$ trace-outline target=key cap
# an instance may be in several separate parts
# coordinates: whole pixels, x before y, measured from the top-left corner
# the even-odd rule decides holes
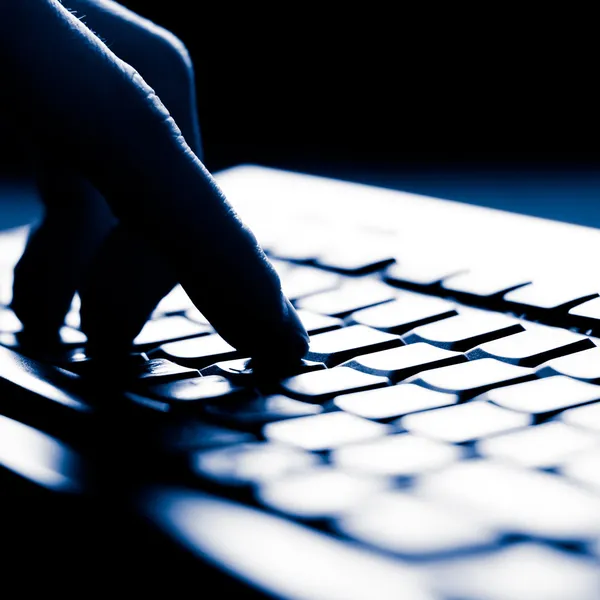
[[[597,600],[600,584],[600,575],[596,563],[584,556],[529,542],[506,546],[497,551],[435,564],[429,570],[433,589],[440,597],[475,600]]]
[[[351,323],[364,325],[392,333],[402,334],[416,327],[457,315],[454,305],[440,298],[433,297],[406,292],[402,292],[396,300],[354,312],[349,318]]]
[[[453,507],[445,506],[398,491],[390,491],[368,497],[364,503],[354,509],[350,508],[335,523],[335,529],[343,534],[360,542],[403,557],[423,559],[445,554],[483,549],[494,545],[498,541],[499,535],[494,529],[477,521],[464,512]]]
[[[11,309],[0,306],[0,332],[5,333],[10,333],[14,334],[22,330],[22,325],[20,321]]]
[[[595,497],[583,489],[573,485],[560,476],[541,471],[529,470],[483,459],[459,462],[443,470],[421,477],[416,484],[415,492],[424,496],[463,507],[492,525],[514,532],[550,540],[577,543],[592,540],[600,536],[600,497]]]
[[[426,287],[438,286],[443,280],[466,270],[464,266],[456,263],[452,264],[443,264],[443,261],[437,264],[416,261],[409,263],[401,260],[389,266],[386,270],[384,277],[387,282],[393,285],[418,289]]]
[[[211,334],[205,336],[197,337],[168,343],[159,347],[157,356],[162,356],[172,360],[183,365],[195,368],[202,368],[216,362],[237,358],[239,357],[239,353],[218,334]]]
[[[308,360],[324,363],[329,367],[339,364],[356,356],[403,345],[400,337],[360,325],[355,325],[311,336],[309,350],[306,356]]]
[[[566,424],[585,429],[598,433],[600,433],[600,403],[591,404],[574,408],[570,408],[561,413],[560,418]]]
[[[316,415],[324,411],[322,406],[289,398],[281,394],[266,395],[237,402],[223,402],[207,403],[204,409],[206,413],[232,425],[243,427],[265,424],[269,422],[304,416]]]
[[[416,383],[433,390],[450,393],[456,393],[463,399],[469,399],[490,389],[514,384],[534,379],[536,373],[531,369],[505,363],[489,358],[466,362],[426,371],[407,379],[407,383]]]
[[[447,406],[454,404],[458,401],[458,395],[438,392],[413,384],[400,384],[362,392],[358,392],[336,397],[333,402],[338,408],[364,418],[376,420],[387,419],[400,416],[414,412]]]
[[[270,508],[300,519],[331,518],[363,502],[365,498],[383,489],[389,485],[386,479],[371,476],[345,472],[328,466],[312,468],[303,473],[294,473],[262,483],[255,492],[258,501]]]
[[[310,372],[284,379],[281,383],[282,390],[293,396],[308,401],[321,402],[337,395],[358,391],[372,389],[388,385],[388,380],[382,377],[366,374],[347,367],[334,367],[336,368]]]
[[[291,447],[264,442],[249,442],[241,444],[199,451],[191,455],[190,462],[192,472],[200,477],[214,481],[221,485],[234,486],[243,486],[260,483],[275,478],[282,477],[295,472],[308,470],[320,462],[316,455]]]
[[[555,376],[526,382],[495,390],[488,391],[482,398],[508,409],[536,415],[558,411],[575,406],[600,400],[600,387],[587,383],[561,376]]]
[[[300,299],[296,304],[298,308],[335,317],[344,317],[357,310],[387,302],[395,298],[395,290],[376,280],[351,280],[334,290],[324,292]]]
[[[597,334],[600,330],[600,298],[597,297],[580,304],[570,309],[568,313],[571,323],[584,329],[590,329]]]
[[[324,364],[305,360],[300,360],[296,363],[280,367],[276,370],[272,369],[270,365],[266,365],[261,369],[259,365],[256,369],[253,360],[246,358],[219,362],[204,368],[200,371],[204,375],[219,375],[235,381],[243,385],[253,385],[262,381],[278,381],[283,377],[296,375],[326,368]]]
[[[553,359],[540,366],[537,371],[538,377],[548,377],[556,375],[562,375],[592,383],[600,383],[600,348],[595,346],[593,348],[572,354]]]
[[[463,453],[461,448],[453,445],[406,433],[400,433],[383,437],[370,441],[340,447],[332,450],[330,457],[332,463],[345,470],[363,472],[392,477],[414,476],[442,468],[460,459]]]
[[[569,458],[561,465],[560,470],[567,478],[580,483],[592,492],[600,495],[600,469],[598,468],[600,464],[600,447],[596,447],[574,455]]]
[[[147,321],[143,328],[133,341],[136,348],[149,348],[167,342],[209,334],[211,328],[192,321],[182,316],[170,316]]]
[[[525,330],[522,324],[517,320],[502,314],[496,313],[481,312],[473,310],[464,313],[457,316],[421,326],[402,336],[402,340],[407,344],[419,342],[425,342],[443,348],[462,352],[489,341],[512,335]]]
[[[359,356],[342,364],[366,373],[387,377],[395,383],[423,371],[468,361],[466,356],[460,353],[440,348],[423,343],[416,343],[408,345]]]
[[[484,270],[474,270],[449,277],[443,281],[442,287],[453,295],[473,301],[485,302],[487,306],[499,297],[516,288],[531,282],[531,277],[526,275],[515,272],[512,268],[505,271],[491,268]]]
[[[471,360],[482,358],[494,358],[509,363],[529,367],[535,367],[550,359],[569,354],[577,353],[595,346],[591,339],[587,337],[568,330],[551,327],[533,326],[519,333],[510,336],[485,343],[467,352],[467,357]]]
[[[531,416],[506,410],[483,401],[473,401],[468,403],[424,412],[410,414],[399,419],[396,424],[412,433],[441,441],[456,443],[469,442],[508,431],[525,427],[532,423]]]
[[[556,421],[544,423],[524,430],[516,431],[482,440],[476,446],[479,454],[485,457],[498,459],[528,467],[541,468],[549,468],[554,467],[574,453],[600,445],[600,438],[596,435]]]
[[[318,415],[298,418],[279,422],[269,423],[263,429],[264,437],[270,441],[293,445],[308,450],[318,451],[332,449],[344,444],[355,443],[383,436],[393,431],[392,427],[364,419],[342,412],[331,412]]]
[[[153,313],[153,317],[158,317],[168,315],[184,313],[185,311],[195,309],[194,305],[182,286],[178,284],[159,302]]]
[[[552,312],[557,312],[566,315],[570,308],[585,301],[598,296],[596,289],[596,284],[587,282],[572,282],[558,277],[553,280],[536,280],[532,283],[511,291],[504,295],[504,302],[515,312],[524,313],[533,316],[543,315]]]
[[[343,321],[337,318],[324,315],[305,310],[299,309],[297,313],[308,334],[313,335],[339,328],[343,326]]]
[[[398,600],[398,589],[407,600],[438,600],[428,591],[422,574],[405,564],[354,545],[347,544],[314,529],[257,509],[194,490],[166,487],[147,489],[140,497],[140,513],[197,556],[223,566],[231,573],[278,598],[304,598],[314,600],[364,600],[369,597],[381,600]]]
[[[294,302],[309,296],[337,289],[342,284],[342,279],[339,275],[309,267],[296,267],[285,273],[281,276],[282,289],[288,298]]]

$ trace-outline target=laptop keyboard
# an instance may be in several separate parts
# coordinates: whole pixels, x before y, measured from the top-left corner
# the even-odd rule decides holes
[[[594,333],[600,333],[599,295],[592,286],[566,287],[555,281],[536,281],[518,273],[466,272],[453,264],[402,265],[384,247],[353,243],[345,253],[337,245],[323,249],[283,237],[264,246],[312,339],[306,359],[284,374],[256,368],[216,333],[178,286],[156,307],[153,317],[136,339],[132,356],[93,361],[85,356],[76,303],[66,319],[64,351],[52,358],[38,356],[20,372],[18,338],[19,323],[8,307],[0,309],[0,340],[8,349],[0,357],[0,379],[11,393],[20,392],[43,417],[3,402],[0,429],[8,431],[19,419],[44,431],[85,454],[90,441],[72,439],[70,414],[97,411],[99,395],[114,394],[109,410],[147,424],[153,455],[168,456],[165,469],[157,469],[156,481],[139,480],[139,486],[168,484],[217,495],[300,525],[364,553],[364,564],[381,559],[383,574],[389,565],[407,566],[423,577],[434,598],[481,600],[586,600],[600,598],[600,351]],[[0,442],[0,463],[27,476],[21,465],[12,463],[6,445]],[[56,490],[76,485],[46,464]],[[329,597],[395,597],[388,591],[375,596],[343,595]]]

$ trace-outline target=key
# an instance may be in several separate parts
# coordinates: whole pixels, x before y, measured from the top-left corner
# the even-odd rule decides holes
[[[257,500],[270,508],[300,519],[331,518],[363,502],[365,498],[384,489],[389,485],[385,479],[362,474],[348,473],[325,465],[298,473],[294,473],[262,483],[256,492]]]
[[[416,343],[408,345],[358,356],[342,364],[366,373],[387,377],[394,383],[405,379],[422,371],[438,368],[467,361],[467,357],[463,354],[422,343]]]
[[[192,310],[195,308],[193,303],[181,285],[177,284],[159,303],[153,313],[153,317],[158,317],[166,315],[178,314],[183,313],[188,310]]]
[[[263,442],[249,442],[245,443],[194,452],[190,458],[191,471],[200,477],[214,481],[221,485],[234,486],[243,486],[260,483],[272,479],[282,477],[295,472],[307,470],[320,462],[316,455],[292,447]]]
[[[531,369],[505,363],[489,358],[476,360],[422,372],[406,380],[409,383],[415,383],[437,391],[457,394],[463,399],[468,399],[491,389],[531,380],[535,378],[535,372]]]
[[[0,306],[0,332],[4,333],[8,333],[12,334],[17,333],[22,330],[22,325],[20,321],[11,309]]]
[[[395,261],[393,254],[390,250],[369,244],[370,240],[359,240],[354,241],[353,245],[337,246],[328,249],[324,252],[316,259],[316,263],[321,267],[337,271],[348,274],[359,274],[371,272],[379,270]]]
[[[532,423],[531,416],[506,410],[483,401],[473,401],[468,403],[424,412],[410,414],[399,419],[396,424],[412,433],[441,441],[456,443],[469,442],[489,436],[508,431],[525,427]]]
[[[376,388],[388,385],[388,380],[382,377],[366,374],[347,367],[337,367],[335,368],[310,372],[284,379],[280,384],[283,390],[293,396],[307,401],[320,402],[331,398],[336,395]]]
[[[394,430],[391,426],[373,422],[342,412],[331,412],[313,416],[302,417],[266,424],[263,430],[264,437],[270,441],[293,445],[308,450],[319,451],[332,449],[344,444],[355,443],[383,436]]]
[[[451,318],[421,326],[402,336],[402,340],[407,344],[419,342],[425,342],[443,348],[463,352],[488,341],[512,335],[526,330],[520,322],[503,314],[472,310]]]
[[[580,304],[570,309],[568,313],[571,323],[584,329],[590,329],[597,334],[600,330],[600,298],[597,297]]]
[[[351,280],[334,290],[312,295],[297,301],[296,306],[301,309],[305,309],[314,312],[335,317],[344,317],[357,310],[387,302],[395,298],[395,291],[390,287],[376,280]]]
[[[245,385],[252,385],[258,382],[270,381],[278,381],[283,377],[296,375],[326,368],[324,364],[305,360],[300,360],[294,364],[279,366],[276,371],[269,365],[264,365],[262,370],[259,365],[256,369],[254,363],[251,359],[245,358],[219,362],[204,368],[200,371],[204,375],[219,375],[234,380],[239,383]]]
[[[245,389],[235,385],[225,378],[217,376],[207,376],[181,380],[168,383],[149,385],[143,391],[150,396],[173,404],[177,406],[200,406],[208,400],[222,399],[228,401],[247,393]]]
[[[440,598],[452,598],[486,600],[597,600],[600,587],[600,574],[596,563],[584,556],[530,542],[507,545],[495,552],[486,553],[450,561],[438,563],[429,569],[432,592],[438,593]]]
[[[478,453],[485,457],[504,460],[527,467],[542,468],[553,468],[570,455],[600,445],[600,438],[596,435],[556,421],[544,423],[524,430],[516,431],[482,440],[476,446]]]
[[[600,463],[600,447],[596,447],[574,455],[565,461],[560,468],[560,472],[572,480],[580,483],[596,494],[600,494],[600,470],[598,467]]]
[[[234,426],[245,427],[265,424],[269,422],[304,416],[319,414],[323,411],[323,407],[317,404],[313,404],[290,398],[281,394],[266,395],[240,401],[207,403],[204,409],[206,413]]]
[[[402,287],[416,288],[436,286],[440,284],[443,280],[449,277],[465,271],[464,265],[452,264],[443,264],[443,260],[438,264],[433,264],[425,262],[420,263],[416,261],[412,263],[407,263],[400,261],[389,266],[386,270],[384,277],[388,283]]]
[[[406,433],[400,433],[383,437],[370,441],[340,447],[332,450],[330,457],[331,462],[343,469],[353,472],[357,471],[392,477],[414,476],[442,468],[460,459],[463,454],[461,447]]]
[[[429,558],[439,555],[482,549],[493,546],[498,541],[499,535],[493,528],[479,522],[463,511],[404,493],[400,491],[390,491],[368,497],[360,506],[347,510],[335,523],[335,529],[343,534],[360,542],[408,558]]]
[[[212,334],[204,336],[198,337],[168,343],[161,346],[158,350],[158,356],[162,356],[170,359],[178,363],[195,368],[202,368],[216,362],[237,358],[239,357],[239,353],[218,334]]]
[[[303,298],[313,295],[318,294],[337,289],[342,284],[342,279],[339,275],[309,267],[302,267],[298,266],[282,274],[281,281],[282,285],[282,289],[291,302],[295,302]]]
[[[415,492],[424,496],[463,507],[492,525],[514,532],[554,541],[571,542],[584,542],[595,539],[600,535],[600,497],[596,497],[556,475],[541,471],[529,470],[483,459],[475,459],[454,464],[443,470],[423,476],[417,482]]]
[[[474,270],[449,277],[443,281],[442,287],[458,297],[463,297],[473,300],[484,301],[488,304],[492,300],[507,293],[518,287],[531,283],[531,277],[517,273],[512,269],[505,271],[491,268],[484,270]]]
[[[315,600],[364,600],[370,598],[381,600],[398,600],[398,589],[406,600],[438,600],[428,590],[423,575],[411,566],[361,547],[342,542],[329,535],[274,514],[195,490],[167,487],[145,489],[140,496],[139,509],[141,514],[200,558],[222,565],[230,572],[277,598],[301,598]]]
[[[433,297],[406,292],[402,292],[396,300],[354,312],[349,318],[351,323],[364,325],[392,333],[402,334],[416,327],[457,315],[454,305],[440,298]]]
[[[560,418],[566,424],[585,429],[598,433],[600,433],[600,403],[591,404],[574,408],[570,408],[561,413]]]
[[[324,363],[329,367],[339,364],[358,355],[374,352],[403,345],[400,337],[360,325],[355,325],[315,335],[310,340],[309,350],[306,356],[308,360]]]
[[[458,401],[458,395],[438,392],[413,384],[400,384],[367,391],[348,394],[334,398],[334,405],[340,409],[368,419],[379,420],[397,417],[414,412],[447,406],[454,404]]]
[[[595,401],[600,400],[600,387],[587,383],[561,376],[555,376],[526,382],[495,390],[488,391],[482,398],[508,409],[536,415],[558,411],[575,406]]]
[[[339,328],[343,326],[343,321],[337,318],[319,314],[306,310],[299,309],[297,313],[308,334],[313,335]]]
[[[518,288],[504,295],[504,301],[514,312],[523,312],[529,315],[538,315],[554,311],[565,314],[574,306],[599,295],[595,288],[597,284],[586,282],[571,282],[558,277],[553,280],[537,280],[530,284]]]
[[[170,316],[147,321],[139,334],[135,338],[133,343],[136,348],[149,348],[167,342],[209,334],[211,328],[192,321],[182,316]]]
[[[550,359],[569,354],[577,353],[596,346],[591,339],[587,337],[568,330],[551,327],[538,326],[528,327],[526,330],[510,336],[485,343],[467,352],[467,357],[471,360],[482,358],[494,358],[512,364],[530,367],[535,367]]]
[[[572,354],[553,359],[540,366],[537,371],[538,377],[547,377],[557,375],[562,375],[592,383],[600,383],[600,348],[594,346],[593,348]]]

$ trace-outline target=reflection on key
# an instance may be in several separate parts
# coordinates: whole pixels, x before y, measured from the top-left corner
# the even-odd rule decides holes
[[[446,501],[471,510],[473,515],[483,517],[492,525],[505,528],[509,531],[537,536],[551,540],[576,542],[596,539],[600,534],[600,498],[554,474],[512,466],[495,461],[480,459],[461,462],[419,479],[416,488],[417,493],[442,501]]]
[[[390,426],[377,423],[342,412],[332,412],[313,416],[297,418],[265,425],[263,431],[265,438],[271,441],[294,445],[307,450],[319,451],[331,449],[346,444],[359,442],[385,435],[393,430]]]
[[[468,442],[530,425],[532,421],[531,416],[506,410],[483,401],[473,401],[468,403],[424,412],[411,414],[399,419],[398,424],[409,432],[445,442],[460,443]]]
[[[485,600],[597,600],[600,587],[600,572],[595,562],[587,557],[538,544],[528,542],[506,546],[498,551],[437,564],[430,572],[433,589],[444,598],[453,598]]]
[[[467,357],[463,354],[423,343],[416,343],[408,345],[359,356],[344,363],[343,366],[348,366],[366,373],[388,377],[393,382],[397,382],[423,371],[468,361]]]
[[[453,304],[445,300],[439,298],[406,292],[401,292],[397,299],[386,303],[354,312],[350,318],[352,322],[399,334],[404,333],[416,327],[453,316],[458,314]]]
[[[490,313],[482,311],[469,310],[457,316],[419,327],[402,337],[403,341],[408,344],[419,342],[426,342],[442,348],[459,351],[465,351],[483,343],[520,332],[525,329],[521,323],[515,319],[499,313]]]
[[[199,476],[215,481],[223,485],[231,485],[238,486],[258,483],[299,471],[303,471],[312,467],[319,462],[318,457],[314,454],[290,447],[266,442],[249,442],[224,447],[205,450],[192,454],[190,461],[192,471]]]
[[[348,281],[336,290],[324,292],[301,299],[297,302],[297,307],[326,315],[337,317],[343,317],[354,311],[371,306],[377,305],[394,299],[396,294],[394,289],[376,280],[368,280]]]
[[[448,465],[460,459],[463,453],[461,447],[406,433],[402,433],[378,438],[371,441],[343,446],[332,451],[330,460],[335,464],[348,471],[356,471],[394,477],[413,476],[439,469]]]
[[[511,410],[534,414],[548,413],[595,401],[600,400],[600,387],[587,383],[561,376],[555,376],[526,382],[500,389],[488,391],[483,397],[497,405]]]
[[[334,525],[342,533],[361,542],[402,556],[418,558],[484,548],[494,545],[498,540],[498,532],[492,528],[477,521],[465,512],[450,506],[446,506],[398,491],[391,491],[371,496],[362,504],[354,509],[347,510]]]
[[[355,325],[315,335],[310,340],[310,346],[306,358],[316,362],[321,362],[329,366],[338,364],[359,355],[403,345],[400,337],[360,325]]]
[[[400,384],[377,389],[340,396],[334,399],[334,404],[340,409],[362,417],[375,420],[392,418],[411,413],[455,404],[458,400],[458,395],[438,392],[413,384]]]
[[[568,330],[551,327],[534,326],[522,332],[483,344],[469,351],[467,355],[470,360],[481,358],[493,358],[513,364],[530,367],[535,367],[548,360],[561,356],[579,352],[594,347],[592,340],[587,337]]]
[[[185,365],[200,368],[219,361],[232,359],[238,357],[239,353],[218,334],[209,335],[168,343],[161,346],[159,350],[160,354],[175,361]]]
[[[477,444],[477,451],[483,456],[507,461],[529,467],[542,468],[549,468],[554,467],[574,453],[600,445],[600,438],[596,434],[572,427],[560,422],[548,422],[526,429],[512,432],[483,440]]]
[[[434,390],[451,393],[457,393],[463,398],[472,397],[492,388],[500,387],[534,379],[536,373],[531,369],[501,362],[490,358],[486,358],[462,363],[423,372],[408,379],[407,382],[413,382]]]
[[[564,375],[573,378],[594,383],[600,382],[600,348],[596,346],[592,348],[584,351],[553,359],[541,365],[537,371],[539,377],[546,377],[556,375]]]
[[[336,395],[376,388],[388,385],[388,380],[383,377],[374,376],[345,367],[334,367],[336,368],[315,371],[287,378],[281,382],[281,386],[285,392],[305,400],[319,402],[330,398]]]
[[[298,518],[320,518],[333,517],[361,503],[368,497],[386,488],[388,483],[385,479],[353,473],[349,473],[327,466],[322,466],[303,473],[292,474],[259,485],[256,495],[260,502],[273,509]]]

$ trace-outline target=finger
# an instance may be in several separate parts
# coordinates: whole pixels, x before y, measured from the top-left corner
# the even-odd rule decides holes
[[[307,336],[294,310],[282,294],[278,277],[252,235],[242,224],[214,180],[187,144],[162,103],[137,73],[118,58],[55,0],[23,0],[8,5],[1,21],[1,43],[7,57],[20,56],[19,65],[9,61],[10,92],[19,91],[17,111],[27,110],[35,136],[47,145],[51,145],[85,174],[103,194],[118,217],[165,256],[195,304],[230,343],[251,356],[263,358],[274,353],[299,356],[307,350]],[[44,50],[53,47],[52,56]]]

